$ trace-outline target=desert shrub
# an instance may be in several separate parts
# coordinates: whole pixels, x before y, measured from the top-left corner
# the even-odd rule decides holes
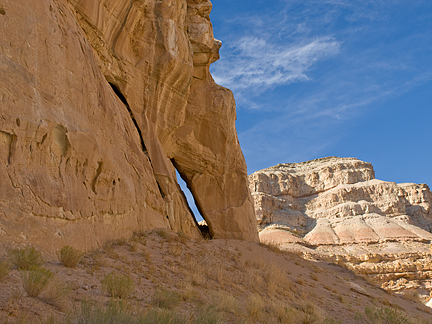
[[[5,260],[0,260],[0,281],[1,281],[9,274],[10,268],[10,264]]]
[[[157,228],[159,229],[155,229],[154,232],[159,235],[162,239],[168,239],[169,235],[169,234],[166,229],[162,228]]]
[[[37,268],[44,264],[41,252],[34,247],[28,247],[22,248],[18,248],[10,250],[9,253],[12,264],[16,266],[19,269],[24,270],[28,270]]]
[[[84,253],[72,247],[67,245],[62,248],[58,253],[59,259],[62,263],[64,265],[67,267],[74,268],[81,260],[84,254]]]
[[[181,300],[181,296],[178,293],[164,289],[157,289],[154,294],[151,301],[154,306],[165,309],[172,309],[176,307],[177,307]]]
[[[176,244],[170,244],[169,247],[169,251],[171,255],[179,257],[177,256],[180,256],[182,254],[183,250],[184,249],[182,245]]]
[[[257,294],[252,294],[254,295],[249,295],[247,299],[246,300],[246,309],[250,317],[251,317],[256,320],[259,320],[262,316],[263,312],[265,308],[265,304],[262,298]]]
[[[42,268],[38,268],[33,270],[21,271],[21,276],[23,287],[28,296],[33,297],[37,297],[43,290],[46,286],[49,280],[52,276],[52,274],[49,270]]]
[[[52,305],[62,310],[66,307],[67,298],[71,290],[68,286],[62,283],[57,280],[52,280],[48,282],[48,283],[40,299],[48,304]]]
[[[216,308],[209,306],[207,307],[203,307],[198,309],[194,318],[193,323],[194,324],[218,324],[222,323],[222,317],[220,313],[218,312]]]
[[[374,309],[367,307],[365,309],[365,314],[370,324],[409,324],[409,322],[405,315],[398,311],[394,309],[387,307],[382,307],[378,309]]]
[[[189,238],[182,232],[178,232],[177,235],[177,237],[175,237],[175,241],[176,241],[180,243],[185,244],[189,241]]]
[[[234,314],[238,312],[240,308],[240,304],[238,300],[231,294],[225,291],[216,291],[212,297],[212,305],[214,305],[215,306],[217,310],[227,312],[234,313]]]
[[[118,275],[113,272],[106,276],[102,281],[101,279],[102,290],[108,293],[109,297],[120,298],[126,298],[133,292],[134,288],[134,283],[132,279],[128,276]]]
[[[305,304],[300,305],[296,308],[300,311],[300,323],[305,324],[310,324],[318,322],[319,318],[319,316],[314,305],[309,303],[305,303]]]
[[[162,309],[157,309],[151,308],[143,314],[136,314],[122,301],[111,300],[106,307],[97,304],[91,301],[83,301],[80,309],[70,316],[66,323],[71,324],[157,324],[186,324],[188,322],[173,311]]]
[[[277,323],[284,324],[290,324],[297,323],[295,320],[296,316],[295,312],[282,301],[275,301],[273,302],[272,302],[266,306],[266,311],[271,314],[276,318],[277,322]]]
[[[185,319],[172,310],[160,309],[151,309],[142,316],[137,324],[156,324],[154,323],[163,324],[185,324],[190,322]]]
[[[107,306],[105,307],[98,305],[94,302],[89,300],[85,300],[81,302],[81,308],[73,314],[69,316],[67,323],[74,324],[123,324],[121,323],[128,324],[137,323],[134,319],[132,313],[123,302],[114,301],[114,300],[109,301]]]
[[[336,320],[333,318],[326,318],[325,320],[324,318],[323,324],[342,324],[342,322],[338,320]]]

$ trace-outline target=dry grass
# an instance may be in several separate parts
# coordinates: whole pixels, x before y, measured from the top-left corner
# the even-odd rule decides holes
[[[32,297],[36,297],[43,291],[47,284],[50,279],[51,279],[52,275],[51,271],[43,268],[38,268],[38,269],[22,271],[21,276],[23,287],[28,296]]]
[[[168,239],[170,235],[167,230],[163,228],[158,228],[160,229],[155,229],[154,232],[159,235],[162,239]]]
[[[156,309],[152,308],[143,313],[134,311],[125,303],[116,301],[111,301],[105,306],[99,304],[88,300],[83,301],[81,306],[70,319],[67,323],[92,324],[172,324],[186,324],[191,322],[179,315],[174,311],[163,309]]]
[[[256,321],[260,321],[263,318],[265,309],[265,304],[261,296],[257,294],[253,294],[249,296],[248,296],[246,300],[246,309],[248,314],[252,319]]]
[[[392,308],[386,307],[382,307],[378,309],[374,308],[366,307],[364,312],[366,316],[365,316],[368,322],[374,324],[409,324],[409,321],[406,315],[402,314],[401,312]]]
[[[181,300],[181,296],[176,292],[164,289],[157,289],[151,301],[154,306],[165,309],[173,309],[178,306]]]
[[[69,295],[72,289],[66,285],[62,283],[57,279],[54,279],[49,281],[47,285],[40,298],[43,301],[51,305],[56,307],[61,310],[65,310],[67,305],[67,300]]]
[[[183,252],[184,248],[183,246],[179,244],[174,243],[169,245],[169,250],[170,254],[177,257],[180,256]]]
[[[10,264],[5,260],[0,260],[0,281],[2,281],[6,278],[10,271]]]
[[[133,292],[134,288],[134,283],[130,277],[122,275],[118,275],[114,272],[109,273],[102,281],[101,279],[102,290],[106,292],[110,297],[117,298],[126,298]]]
[[[342,268],[320,263],[320,267],[285,252],[274,253],[253,243],[225,240],[195,241],[165,230],[136,233],[130,241],[112,242],[105,247],[86,255],[83,262],[74,268],[67,269],[57,263],[46,264],[60,281],[49,281],[45,290],[37,298],[56,307],[54,308],[32,298],[37,307],[30,306],[26,308],[35,318],[47,318],[47,313],[40,315],[40,309],[46,307],[55,313],[56,323],[67,323],[66,316],[60,310],[77,308],[70,314],[71,323],[126,323],[130,324],[147,323],[209,324],[214,323],[249,323],[276,324],[321,323],[332,324],[353,322],[355,312],[360,310],[364,321],[358,323],[373,323],[363,312],[365,306],[373,306],[386,297],[392,305],[402,301],[402,305],[411,304],[410,313],[416,304],[393,296],[386,296],[383,291],[367,285],[362,279],[356,278]],[[25,300],[30,299],[23,294],[12,300],[10,290],[5,300],[18,309],[26,304]],[[351,290],[347,280],[363,286],[371,296],[366,296]],[[0,295],[0,318],[10,306],[3,304]],[[125,294],[117,292],[127,286],[130,281],[134,287]],[[78,308],[79,301],[88,298],[98,302],[87,302]],[[15,322],[16,312],[10,312],[11,319],[6,318],[10,324]],[[13,269],[8,278],[13,279],[18,270]],[[125,284],[110,279],[123,277]],[[0,283],[0,290],[4,287],[5,283]],[[107,287],[114,287],[115,293]],[[113,302],[112,297],[120,298]],[[66,284],[73,288],[68,290]]]
[[[295,318],[297,318],[298,317],[294,309],[293,309],[289,307],[284,303],[280,301],[275,301],[277,302],[270,303],[268,307],[268,311],[275,317],[277,323],[286,324],[294,324],[295,322]]]
[[[312,304],[308,302],[306,302],[296,307],[298,308],[296,309],[300,312],[299,317],[299,319],[301,324],[309,324],[316,323],[320,320],[320,316],[317,312],[316,307]]]
[[[239,300],[233,295],[231,293],[221,290],[214,292],[212,298],[212,303],[217,309],[217,310],[233,314],[237,314],[240,311],[241,307]]]
[[[43,260],[41,252],[34,247],[27,246],[23,248],[18,248],[10,250],[8,254],[13,265],[22,270],[27,270],[40,267],[44,264],[44,260]]]
[[[223,315],[217,311],[218,310],[211,306],[202,306],[198,308],[198,309],[193,320],[193,324],[222,324],[223,322]]]
[[[81,260],[84,254],[84,253],[70,246],[65,246],[58,252],[59,259],[62,263],[64,265],[67,267],[73,268],[77,266],[77,265]]]

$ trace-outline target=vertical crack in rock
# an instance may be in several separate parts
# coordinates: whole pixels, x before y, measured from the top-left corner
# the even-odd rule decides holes
[[[186,205],[187,206],[190,213],[193,217],[193,219],[197,227],[200,231],[202,235],[205,239],[211,239],[213,238],[213,234],[212,234],[208,225],[207,226],[208,222],[205,217],[202,208],[196,199],[196,198],[191,190],[190,186],[190,182],[187,178],[185,174],[180,172],[177,165],[175,161],[175,159],[171,159],[171,161],[178,174],[179,174],[181,178],[186,184],[186,185],[194,200],[195,206],[196,206],[199,213],[206,223],[207,224],[199,224],[193,211],[188,202],[186,195],[178,183],[178,186],[183,198]]]
[[[109,82],[108,82],[116,95],[122,102],[127,109],[131,118],[132,121],[138,133],[140,140],[142,150],[149,160],[151,165],[152,164],[151,159],[148,153],[148,151],[145,144],[142,133],[136,120],[132,110],[131,109],[125,97],[116,84]],[[157,180],[155,179],[157,183],[159,191],[163,199],[164,198],[166,197],[166,193],[164,193],[161,186]]]
[[[142,133],[137,122],[133,113],[125,97],[120,90],[117,85],[114,84],[110,82],[108,82],[116,95],[122,102],[124,104],[128,111],[134,125],[139,135],[140,140],[142,149],[143,151],[149,159],[148,151],[145,145],[143,138]]]

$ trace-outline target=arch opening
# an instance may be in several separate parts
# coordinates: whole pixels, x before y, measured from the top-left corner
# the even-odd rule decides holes
[[[176,170],[177,183],[178,183],[181,190],[191,213],[194,219],[196,224],[202,235],[206,239],[212,239],[214,235],[212,235],[209,227],[204,217],[200,207],[197,203],[186,181],[178,169],[176,165],[174,160],[172,158],[172,162]]]

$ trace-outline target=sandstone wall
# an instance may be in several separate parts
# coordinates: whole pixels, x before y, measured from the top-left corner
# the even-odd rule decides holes
[[[86,249],[102,244],[109,239],[128,235],[137,230],[165,227],[196,237],[201,235],[176,180],[175,166],[189,185],[209,226],[213,237],[257,240],[252,203],[247,186],[246,166],[237,140],[235,128],[235,104],[230,91],[215,84],[208,71],[210,63],[217,59],[220,42],[214,40],[209,17],[211,5],[208,1],[104,0],[58,0],[16,1],[0,0],[0,151],[0,241],[4,248],[11,244],[32,243],[51,251],[68,243]]]

